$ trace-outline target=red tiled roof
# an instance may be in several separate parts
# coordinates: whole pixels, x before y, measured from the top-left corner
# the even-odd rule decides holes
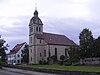
[[[25,43],[26,42],[19,44],[18,44],[6,55],[15,54],[22,48],[22,47]]]
[[[36,37],[39,39],[44,39],[44,40],[47,44],[54,45],[68,45],[77,46],[77,44],[76,44],[71,40],[64,35],[55,34],[49,33],[45,33],[41,34],[37,34]]]

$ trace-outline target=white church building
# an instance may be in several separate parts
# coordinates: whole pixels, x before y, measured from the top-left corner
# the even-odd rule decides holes
[[[57,34],[51,33],[43,32],[43,24],[41,20],[38,15],[38,11],[36,10],[35,9],[34,15],[31,19],[29,25],[29,63],[32,64],[39,64],[39,61],[47,61],[47,58],[54,55],[56,56],[58,60],[60,60],[60,56],[63,55],[66,57],[69,57],[68,50],[70,50],[70,47],[75,47],[78,45],[76,44],[71,40],[64,35]]]

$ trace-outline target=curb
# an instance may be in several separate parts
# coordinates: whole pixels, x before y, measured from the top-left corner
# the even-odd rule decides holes
[[[50,69],[42,68],[38,68],[24,67],[11,65],[5,65],[4,67],[14,68],[19,69],[31,71],[41,72],[48,73],[59,74],[72,75],[100,75],[100,72],[92,72],[78,71],[74,71],[62,70]]]

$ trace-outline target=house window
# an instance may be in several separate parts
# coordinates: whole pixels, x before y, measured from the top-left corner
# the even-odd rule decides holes
[[[57,58],[57,48],[55,48],[55,55]]]
[[[18,63],[21,61],[17,60]]]
[[[40,54],[40,58],[42,56],[41,52]]]
[[[23,53],[23,50],[20,51]]]
[[[14,60],[14,63],[16,63],[16,60]]]
[[[14,55],[15,60],[16,59],[16,55]]]
[[[44,50],[44,57],[46,57],[46,50]]]
[[[21,57],[23,57],[23,54],[21,54]]]
[[[18,56],[19,58],[19,55]]]

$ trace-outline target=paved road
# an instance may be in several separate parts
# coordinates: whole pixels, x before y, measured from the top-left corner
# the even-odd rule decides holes
[[[3,66],[3,69],[0,69],[0,75],[57,75],[59,74],[55,74],[45,73],[37,72],[24,70],[18,69],[8,68],[4,68]]]

